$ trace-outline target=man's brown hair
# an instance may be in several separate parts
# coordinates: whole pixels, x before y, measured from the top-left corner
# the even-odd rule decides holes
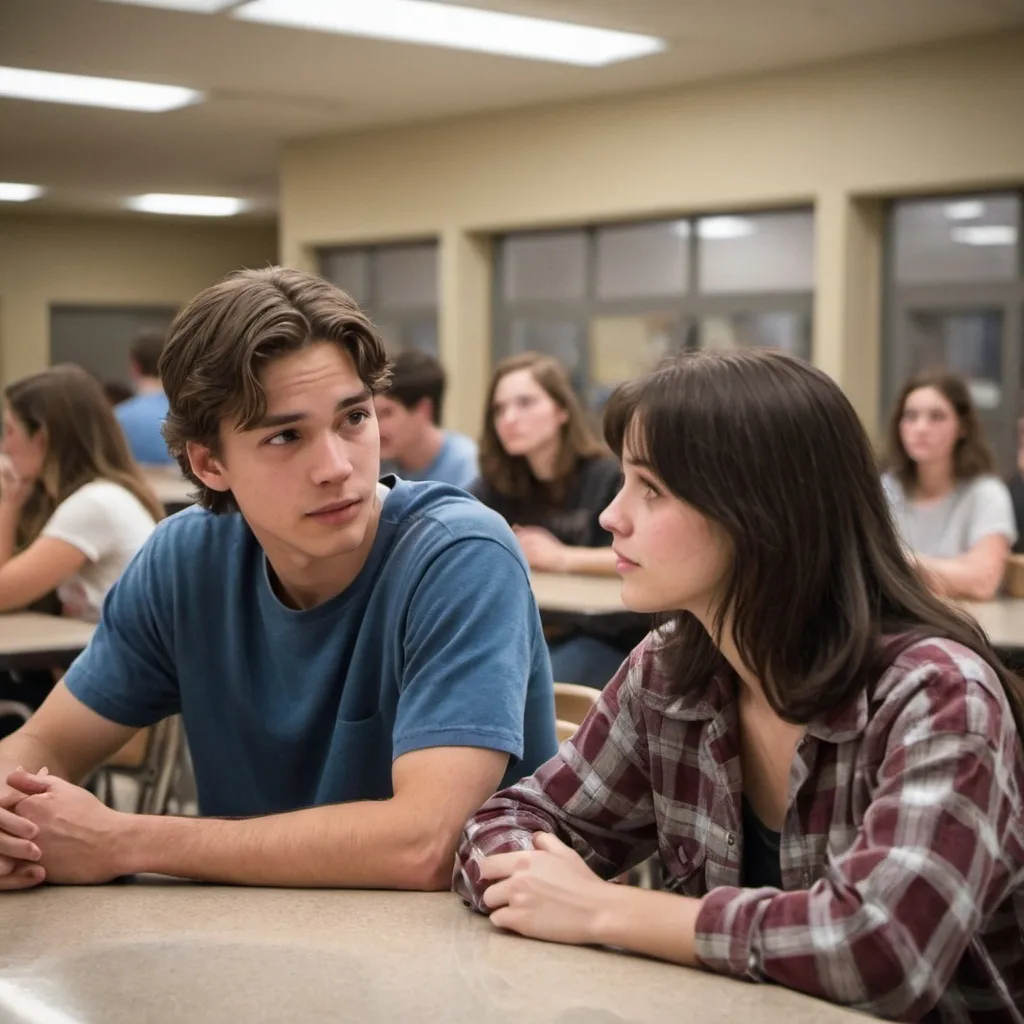
[[[322,342],[335,343],[350,355],[361,380],[373,395],[387,389],[390,375],[384,345],[373,324],[346,293],[313,274],[280,267],[238,271],[197,295],[172,323],[158,368],[170,406],[163,430],[168,447],[186,476],[198,485],[198,503],[218,514],[236,509],[233,495],[209,489],[193,475],[185,445],[197,442],[217,454],[221,423],[228,419],[239,432],[254,427],[266,413],[266,395],[260,379],[270,361]]]
[[[165,332],[154,330],[147,330],[141,332],[134,337],[129,347],[129,355],[141,375],[148,377],[157,377],[159,373],[159,361],[165,342]]]
[[[425,398],[431,401],[431,418],[434,425],[440,425],[442,417],[444,396],[446,387],[446,374],[440,362],[431,354],[418,350],[408,349],[397,354],[392,363],[392,378],[387,396],[406,408],[411,410]]]

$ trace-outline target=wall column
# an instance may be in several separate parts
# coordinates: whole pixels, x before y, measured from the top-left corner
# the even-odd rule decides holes
[[[814,316],[813,362],[836,380],[852,402],[872,438],[877,440],[881,434],[882,316],[883,230],[882,201],[856,198],[841,190],[823,192],[818,195],[815,212],[816,234],[816,282]]]
[[[457,228],[443,230],[440,239],[440,288],[439,339],[440,357],[448,375],[448,383],[444,419],[446,426],[475,438],[480,434],[483,414],[482,406],[491,370],[491,299],[492,279],[491,242],[488,236],[471,234]]]

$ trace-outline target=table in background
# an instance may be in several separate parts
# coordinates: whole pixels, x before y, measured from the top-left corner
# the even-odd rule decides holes
[[[89,643],[95,628],[93,624],[70,618],[27,612],[0,614],[0,669],[8,671],[25,671],[35,669],[66,668]]]
[[[865,1018],[775,986],[753,985],[640,958],[600,950],[549,945],[499,933],[450,893],[254,889],[206,886],[148,877],[136,883],[97,887],[57,887],[3,895],[3,927],[0,931],[0,1020],[101,1021],[112,1024],[244,1021],[251,1024],[345,1019],[370,1024],[413,1021],[475,1024],[530,1021],[539,1024],[657,1024],[692,1017],[702,1023],[852,1024]]]
[[[173,513],[194,503],[193,495],[195,485],[183,477],[177,467],[144,466],[142,469],[143,475],[168,513]]]
[[[620,613],[626,611],[621,600],[621,582],[619,577],[595,576],[534,572],[531,576],[532,589],[539,608],[543,612],[566,612],[586,615]]]
[[[976,619],[988,635],[993,646],[1001,651],[1009,652],[1019,657],[1024,651],[1024,599],[1016,598],[1004,598],[982,603],[963,602],[962,606]]]
[[[606,577],[535,572],[531,577],[532,588],[539,608],[543,611],[586,615],[622,612],[621,583],[617,577]],[[988,634],[993,645],[1000,650],[1024,653],[1024,598],[1001,598],[987,602],[961,602],[962,607],[975,617]]]

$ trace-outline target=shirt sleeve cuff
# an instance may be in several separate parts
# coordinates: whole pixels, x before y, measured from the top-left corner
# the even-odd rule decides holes
[[[757,924],[767,903],[765,896],[777,890],[750,890],[724,886],[713,890],[703,897],[696,921],[694,951],[700,963],[709,969],[738,979],[759,981],[764,979],[760,968],[760,953],[755,947]]]

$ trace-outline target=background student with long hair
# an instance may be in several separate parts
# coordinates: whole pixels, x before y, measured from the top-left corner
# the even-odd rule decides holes
[[[480,450],[480,478],[469,488],[481,501],[499,513],[513,527],[530,567],[538,571],[613,575],[616,570],[610,535],[599,523],[600,512],[612,500],[622,480],[619,465],[591,429],[564,366],[551,356],[529,352],[503,359],[495,368],[487,397]],[[635,616],[620,615],[561,617],[557,624],[545,623],[555,681],[596,686],[604,685],[645,630]]]

